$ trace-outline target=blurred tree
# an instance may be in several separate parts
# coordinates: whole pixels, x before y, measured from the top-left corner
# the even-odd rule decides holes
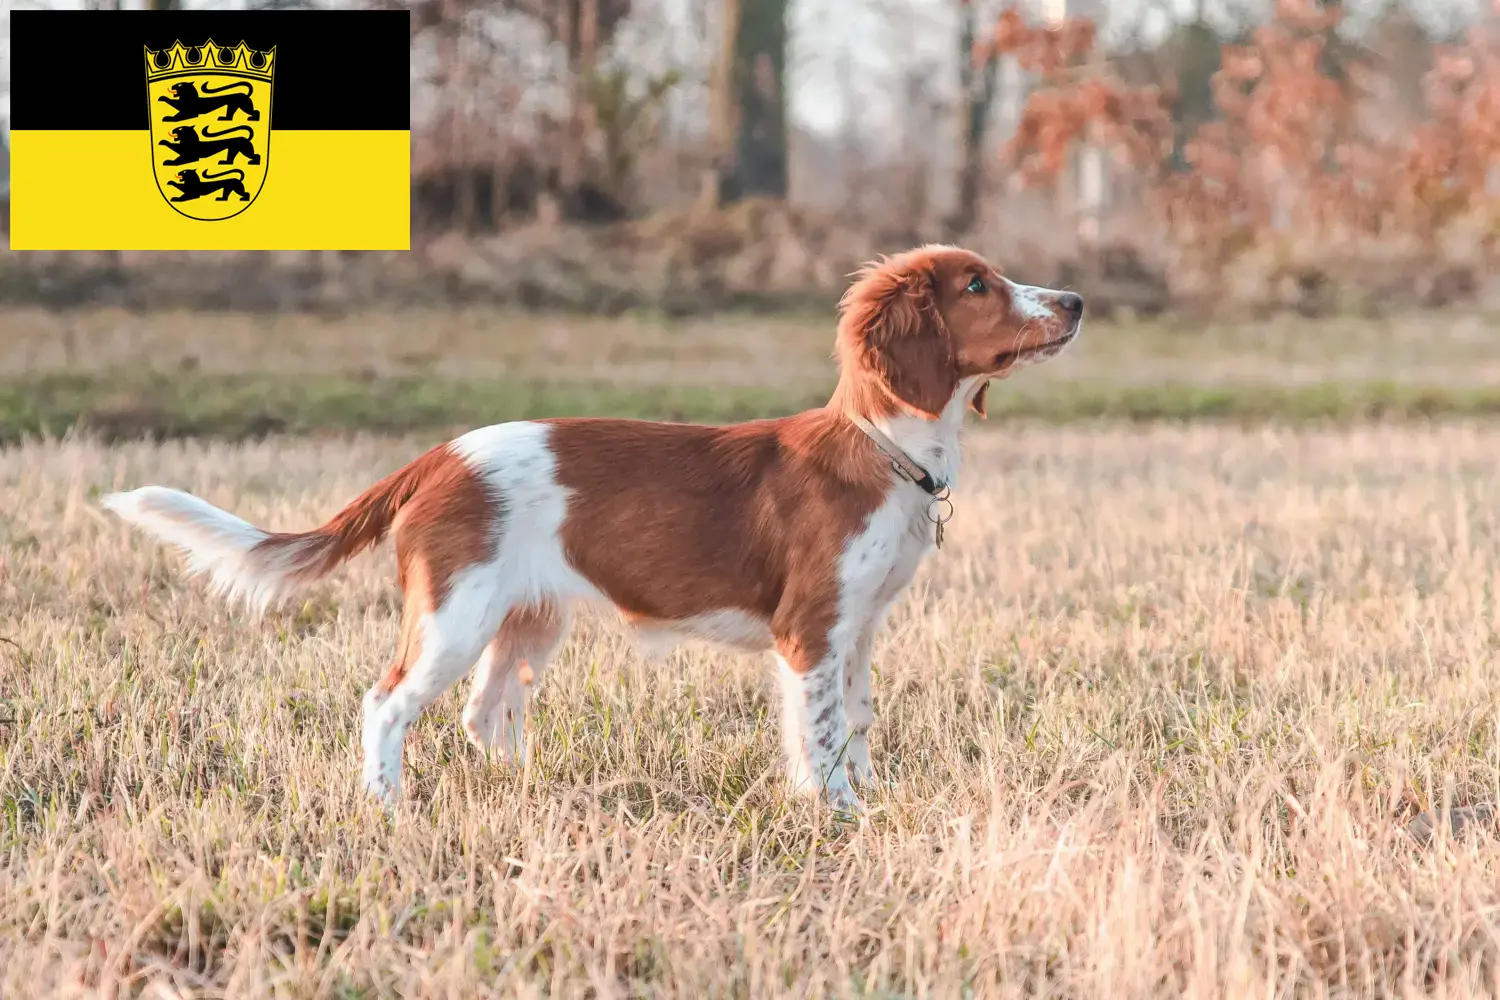
[[[581,28],[586,21],[590,23],[596,44],[606,45],[617,29],[630,13],[633,0],[415,0],[409,3],[398,0],[379,0],[378,6],[412,10],[412,32],[417,33],[436,28],[455,32],[464,16],[472,11],[484,10],[507,11],[523,14],[543,26],[553,41],[563,44],[573,65],[581,57],[585,44]]]
[[[1424,79],[1434,66],[1434,48],[1426,34],[1404,5],[1392,5],[1382,12],[1369,34],[1368,48],[1379,60],[1392,111],[1396,117],[1390,124],[1396,127],[1409,127],[1420,119],[1425,109]]]
[[[723,10],[725,37],[714,87],[715,122],[714,133],[722,155],[717,178],[717,197],[721,205],[754,196],[784,198],[788,190],[788,158],[785,81],[786,59],[786,0],[725,0]]]
[[[978,43],[976,9],[972,0],[958,0],[960,8],[960,30],[958,56],[960,71],[961,111],[961,153],[956,201],[949,225],[955,238],[963,237],[981,213],[980,198],[985,166],[984,144],[995,93],[998,53],[993,46]]]
[[[635,92],[632,75],[623,67],[594,75],[586,82],[596,127],[603,141],[605,185],[611,195],[625,203],[631,202],[639,152],[652,137],[661,109],[670,90],[680,82],[682,76],[675,68],[647,78],[642,92]]]
[[[1186,149],[1190,138],[1204,125],[1215,118],[1213,78],[1220,68],[1221,40],[1203,18],[1203,4],[1200,0],[1196,8],[1196,18],[1176,28],[1167,45],[1175,86],[1172,113],[1173,130],[1172,169],[1180,171],[1188,168]]]
[[[552,199],[565,217],[601,221],[622,217],[626,208],[607,189],[620,166],[633,166],[633,156],[619,156],[621,140],[642,126],[643,116],[628,104],[615,104],[610,89],[627,81],[599,75],[600,57],[632,10],[632,0],[372,0],[375,5],[389,9],[410,9],[412,36],[432,36],[437,42],[439,67],[434,81],[455,108],[466,102],[465,84],[452,83],[452,75],[460,66],[460,38],[484,39],[485,31],[473,18],[491,14],[520,15],[540,26],[565,60],[564,83],[568,96],[566,112],[557,123],[548,115],[537,116],[538,134],[502,162],[493,149],[468,154],[448,136],[443,139],[446,161],[418,183],[423,213],[431,211],[465,228],[490,229],[508,210],[528,214],[541,209],[543,200]],[[589,159],[588,139],[601,134],[610,163],[602,165]],[[600,119],[602,101],[605,113],[624,116],[606,126]]]
[[[911,227],[913,242],[918,242],[928,222],[932,156],[929,141],[934,123],[940,120],[945,109],[944,103],[935,93],[934,81],[947,66],[923,61],[906,70],[903,76],[903,96],[899,132],[904,152],[899,163],[900,183],[891,202],[897,209],[899,219]]]
[[[150,0],[149,5],[149,9],[154,10],[175,10],[180,9],[180,0]]]

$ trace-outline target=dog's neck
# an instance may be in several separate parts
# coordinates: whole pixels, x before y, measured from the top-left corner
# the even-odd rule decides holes
[[[889,398],[887,393],[871,393],[866,386],[855,387],[842,379],[829,408],[855,412],[870,422],[908,457],[939,482],[955,488],[961,465],[960,434],[971,400],[985,380],[978,375],[960,381],[956,391],[937,417],[919,414]]]

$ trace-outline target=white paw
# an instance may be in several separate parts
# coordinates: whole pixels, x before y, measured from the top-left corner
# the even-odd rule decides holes
[[[382,773],[367,773],[363,780],[363,785],[366,795],[389,810],[395,806],[399,799],[399,788],[396,783],[387,779]]]
[[[500,763],[523,767],[527,758],[523,732],[518,731],[519,727],[505,725],[503,711],[497,710],[483,717],[464,716],[463,728],[468,741],[491,763]]]
[[[875,778],[866,737],[854,736],[850,741],[846,756],[847,771],[850,778],[856,785],[863,786],[875,783]]]
[[[466,710],[462,720],[462,727],[468,742],[487,757],[493,752],[498,753],[500,742],[503,732],[498,711],[483,714],[473,713]]]
[[[858,795],[848,782],[842,765],[826,784],[822,781],[812,776],[806,764],[790,766],[787,777],[788,789],[793,795],[814,800],[819,799],[835,810],[857,815],[862,812],[862,803]]]
[[[524,769],[527,758],[527,750],[523,739],[503,739],[499,747],[498,752],[499,763],[518,769]]]
[[[855,816],[863,815],[863,803],[855,791],[847,785],[840,786],[830,786],[825,793],[826,802],[833,810]]]

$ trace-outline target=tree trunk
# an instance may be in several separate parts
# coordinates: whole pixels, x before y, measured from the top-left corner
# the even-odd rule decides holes
[[[561,147],[558,152],[557,196],[566,206],[576,207],[577,190],[586,179],[586,146],[593,127],[593,109],[591,97],[599,44],[599,6],[597,0],[563,0],[558,4],[553,33],[563,44],[567,54],[569,99],[568,116],[561,133]]]
[[[176,10],[180,8],[180,0],[150,0],[149,10]]]
[[[785,93],[786,33],[785,19],[787,0],[729,0],[725,5],[726,30],[725,71],[721,81],[725,132],[729,136],[728,148],[719,170],[718,196],[721,205],[754,196],[784,198],[788,190],[788,154]]]
[[[740,17],[740,0],[721,0],[722,21],[719,54],[712,67],[709,91],[709,143],[714,162],[704,171],[700,188],[700,204],[711,206],[720,202],[725,176],[732,168],[733,160],[734,131],[736,120],[733,89],[735,44]]]
[[[998,60],[992,53],[986,56],[981,66],[975,66],[976,18],[974,4],[964,0],[959,42],[960,89],[962,94],[962,151],[954,212],[949,224],[956,239],[969,232],[982,209],[980,204],[984,174],[985,141],[994,95]]]
[[[1173,171],[1187,170],[1186,146],[1199,129],[1215,118],[1215,104],[1212,79],[1220,68],[1221,42],[1213,30],[1200,18],[1179,28],[1174,46],[1177,95],[1172,111],[1174,132],[1172,158]]]

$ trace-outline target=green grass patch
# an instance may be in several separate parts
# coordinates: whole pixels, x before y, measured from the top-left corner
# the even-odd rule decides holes
[[[361,431],[393,433],[448,429],[547,416],[610,416],[717,423],[783,415],[823,404],[827,391],[670,386],[618,387],[597,384],[453,379],[418,376],[382,379],[326,375],[299,376],[123,373],[115,374],[47,374],[0,380],[0,443],[13,443],[27,436],[59,435],[76,428],[110,440],[198,437],[238,440],[275,433],[302,434]],[[1383,382],[1314,384],[1297,386],[1175,384],[1125,387],[1094,383],[1049,381],[1030,384],[998,383],[989,393],[990,418],[1062,422],[1109,419],[1135,421],[1207,419],[1246,422],[1396,420],[1500,414],[1500,388],[1448,388]]]

